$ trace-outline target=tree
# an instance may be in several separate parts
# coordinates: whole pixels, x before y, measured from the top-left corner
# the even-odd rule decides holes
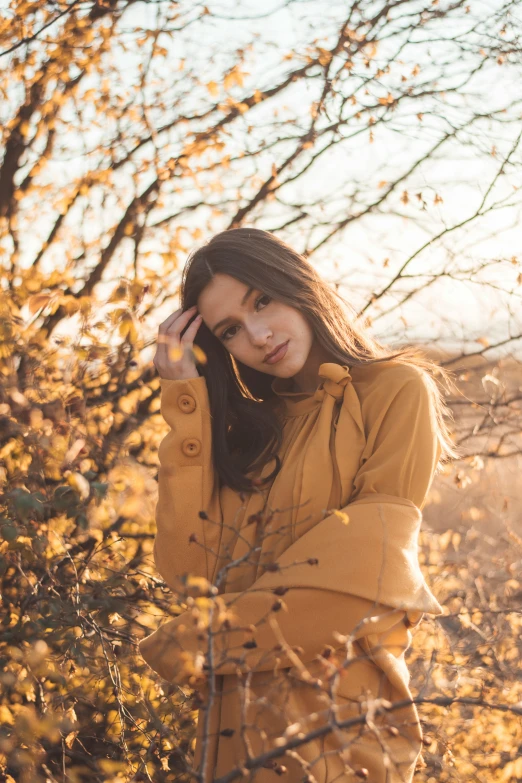
[[[210,4],[104,1],[38,2],[12,2],[0,24],[2,159],[0,167],[0,261],[3,273],[0,415],[1,426],[3,627],[2,763],[6,774],[18,780],[74,779],[178,779],[191,755],[195,696],[136,669],[136,640],[156,626],[158,615],[181,610],[150,564],[158,444],[164,431],[159,412],[159,383],[148,358],[158,308],[172,308],[185,253],[208,234],[230,226],[256,225],[281,234],[320,266],[333,257],[332,284],[346,286],[368,328],[383,327],[387,342],[401,340],[417,306],[428,310],[448,289],[485,291],[496,298],[486,332],[454,354],[442,354],[442,364],[482,379],[476,395],[449,400],[457,413],[455,440],[467,450],[454,482],[465,489],[467,473],[483,460],[516,457],[520,452],[520,392],[509,392],[500,356],[514,350],[520,337],[520,259],[512,253],[477,258],[474,246],[489,235],[500,242],[502,233],[491,217],[519,221],[520,103],[514,90],[520,70],[520,8],[498,0],[487,8],[473,2],[363,2],[320,7],[321,27],[317,30],[317,6],[286,1],[277,12],[224,11]],[[392,250],[381,263],[367,257],[362,275],[357,257],[335,247],[357,227],[367,232],[403,225],[406,217],[416,244],[405,253]],[[494,656],[505,680],[510,680],[516,615],[505,614]],[[459,218],[442,209],[447,193],[464,192],[471,168],[449,162],[473,159],[477,186]],[[521,776],[513,748],[499,752],[491,734],[496,775]],[[274,43],[282,15],[292,23],[296,38]],[[472,590],[473,566],[466,577],[454,575],[456,592]],[[515,573],[510,573],[503,599],[519,595]],[[509,704],[496,679],[491,700]],[[426,775],[439,773],[437,752]],[[437,536],[423,545],[444,550]],[[447,313],[437,311],[437,323],[444,325]],[[475,770],[487,764],[473,755]],[[468,622],[478,625],[471,605]]]

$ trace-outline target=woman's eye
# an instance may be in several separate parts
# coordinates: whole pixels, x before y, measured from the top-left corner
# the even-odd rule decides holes
[[[236,327],[228,327],[221,335],[221,340],[225,341],[236,335],[233,333],[232,335],[228,334],[230,330]],[[256,309],[260,301],[264,299],[268,299],[267,305],[271,300],[271,296],[263,294],[257,298],[255,303]]]
[[[262,299],[268,299],[270,302],[271,298],[269,295],[264,295],[263,293],[256,301],[256,305]]]
[[[235,328],[233,327],[229,327],[222,333],[221,338],[223,340],[231,339],[230,338],[231,336],[235,336],[233,335],[228,335],[229,330]]]

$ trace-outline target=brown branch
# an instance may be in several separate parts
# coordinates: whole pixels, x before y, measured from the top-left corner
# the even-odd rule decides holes
[[[346,729],[365,724],[367,720],[367,714],[365,714],[323,726],[311,731],[303,737],[295,737],[288,740],[286,744],[249,759],[240,767],[236,767],[226,774],[213,779],[213,783],[229,783],[244,776],[243,770],[259,769],[271,761],[282,757],[288,750],[292,750],[314,740],[328,736],[335,729]],[[375,700],[380,704],[376,707],[375,714],[382,714],[394,711],[410,705],[431,704],[437,706],[448,707],[454,704],[463,704],[491,709],[522,716],[522,708],[514,705],[496,704],[480,699],[475,699],[467,697],[450,697],[440,696],[431,698],[418,697],[411,699],[404,699],[392,703],[379,699]],[[199,780],[199,773],[192,772],[193,776]]]

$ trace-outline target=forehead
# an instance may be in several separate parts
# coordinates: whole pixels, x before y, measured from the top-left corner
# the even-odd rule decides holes
[[[249,289],[249,286],[233,277],[225,274],[216,274],[199,295],[197,304],[199,311],[203,314],[207,313],[217,320],[229,314],[232,310],[241,309],[241,303],[243,298]]]

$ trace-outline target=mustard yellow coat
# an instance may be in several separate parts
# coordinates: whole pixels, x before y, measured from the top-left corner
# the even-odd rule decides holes
[[[307,781],[321,783],[409,783],[423,743],[416,705],[374,714],[375,698],[394,702],[412,698],[404,655],[412,640],[410,628],[419,623],[424,613],[439,615],[443,610],[427,586],[419,566],[417,548],[424,503],[441,454],[431,393],[421,370],[394,360],[360,368],[325,362],[320,366],[317,390],[312,394],[289,392],[290,379],[274,378],[275,406],[283,420],[282,468],[268,488],[243,495],[225,486],[219,488],[211,452],[211,418],[205,378],[162,381],[161,413],[171,428],[159,446],[159,491],[154,559],[159,572],[174,592],[184,591],[181,576],[189,573],[219,585],[219,598],[233,613],[229,631],[224,631],[215,609],[211,618],[211,637],[199,631],[189,610],[167,622],[139,644],[143,659],[165,679],[178,682],[185,651],[206,653],[215,675],[203,689],[206,700],[199,712],[194,768],[204,772],[205,783],[243,766],[243,780],[265,783]],[[266,758],[264,767],[248,773],[250,759],[281,747],[274,741],[286,731],[295,747],[281,756]],[[329,724],[366,714],[366,721],[324,732]],[[271,461],[260,473],[267,476],[275,465]],[[314,739],[301,742],[310,731],[317,731]],[[264,510],[273,512],[269,518],[254,515]],[[279,599],[279,611],[270,611]]]

